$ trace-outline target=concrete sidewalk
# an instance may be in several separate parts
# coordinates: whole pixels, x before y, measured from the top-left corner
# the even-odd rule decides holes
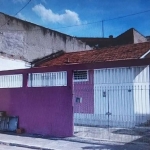
[[[19,147],[21,148],[19,149],[24,148],[44,150],[100,150],[104,149],[117,150],[125,150],[123,149],[130,150],[149,150],[150,148],[150,146],[141,144],[142,145],[128,144],[119,143],[109,142],[91,142],[93,141],[85,142],[86,141],[79,142],[79,139],[77,139],[69,138],[72,140],[66,139],[58,139],[44,138],[24,136],[5,134],[0,133],[0,144]],[[74,143],[73,141],[74,139]]]
[[[102,141],[109,141],[127,143],[145,143],[150,144],[150,127],[143,127],[125,128],[103,128],[97,127],[79,126],[74,126],[74,133],[76,137],[84,139],[90,139]]]

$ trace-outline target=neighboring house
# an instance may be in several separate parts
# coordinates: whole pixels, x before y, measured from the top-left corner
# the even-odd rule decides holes
[[[55,55],[43,60],[40,60],[39,63],[36,62],[34,67],[42,67],[53,66],[60,67],[64,65],[71,66],[74,73],[73,79],[74,87],[73,91],[74,97],[74,122],[77,124],[93,125],[97,125],[122,126],[126,126],[130,127],[144,123],[150,120],[150,88],[149,90],[150,82],[149,84],[150,78],[150,42],[143,42],[145,43],[130,44],[105,48],[102,48],[98,50],[94,50],[77,52],[63,53],[55,58]],[[147,61],[147,63],[142,63],[143,61]]]
[[[147,38],[139,32],[133,28],[132,28],[128,30],[118,36],[114,38],[113,35],[110,35],[109,38],[101,38],[97,37],[93,38],[89,37],[90,38],[86,37],[78,37],[76,38],[84,42],[95,49],[98,49],[104,47],[115,46],[120,45],[131,44],[138,43],[147,42],[148,38]]]
[[[0,13],[0,51],[11,55],[19,56],[23,56],[26,60],[30,62],[36,59],[49,55],[58,51],[62,50],[66,52],[71,52],[76,51],[87,50],[91,49],[90,47],[83,42],[79,40],[74,37],[55,31],[35,24],[25,21],[19,19],[5,14],[4,13]]]
[[[146,36],[148,42],[149,40],[150,42],[150,36]]]
[[[3,53],[0,53],[0,71],[8,70],[12,70],[21,69],[29,68],[31,67],[30,63],[27,62],[23,57],[15,56]]]

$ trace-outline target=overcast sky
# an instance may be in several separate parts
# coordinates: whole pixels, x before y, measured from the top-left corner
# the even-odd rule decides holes
[[[150,10],[150,4],[150,0],[32,0],[27,7],[20,12],[16,17],[25,20],[62,32],[73,36],[96,37],[102,37],[102,24],[101,20],[107,20],[109,19],[127,15],[145,11]],[[137,30],[145,36],[150,35],[150,11],[149,12],[136,15],[120,19],[117,19],[108,21],[104,21],[104,36],[107,37],[110,35],[118,36],[120,34],[131,28],[135,28]],[[28,0],[0,0],[0,12],[2,12],[13,16],[14,14],[28,2]]]

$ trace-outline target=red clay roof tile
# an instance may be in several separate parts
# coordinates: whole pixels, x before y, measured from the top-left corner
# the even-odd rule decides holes
[[[102,48],[98,50],[92,50],[86,51],[74,52],[66,53],[62,55],[57,58],[51,60],[47,60],[47,61],[40,64],[39,67],[46,66],[64,65],[71,64],[79,64],[88,63],[101,62],[110,61],[125,60],[134,59],[138,59],[148,51],[150,50],[150,42],[144,42],[146,43],[130,44],[121,46],[117,46],[105,48]]]

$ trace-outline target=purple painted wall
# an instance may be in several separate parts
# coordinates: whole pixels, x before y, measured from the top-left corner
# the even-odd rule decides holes
[[[94,113],[94,80],[93,82],[94,76],[94,70],[88,70],[88,77],[89,75],[88,81],[76,82],[74,82],[74,93],[73,91],[74,95],[74,113],[85,113],[89,114]],[[77,103],[76,101],[76,97],[80,97],[82,98],[82,102],[81,103]]]
[[[59,87],[39,87],[33,88],[26,87],[27,79],[27,74],[30,69],[28,70],[23,70],[24,76],[24,87],[22,88],[12,88],[0,89],[0,110],[2,111],[6,111],[8,115],[15,116],[19,116],[19,127],[25,129],[27,133],[33,133],[53,136],[56,137],[65,137],[72,136],[73,134],[73,118],[72,95],[72,73],[68,71],[68,77],[67,81],[68,85],[67,86]],[[41,70],[45,72],[47,70],[41,69],[36,69],[36,72],[41,72]],[[16,72],[14,71],[8,71],[7,74],[13,74]],[[4,74],[7,72],[2,72],[0,74]],[[58,70],[54,70],[52,71],[56,71]],[[49,71],[50,73],[50,68]],[[20,73],[22,72],[21,70]]]
[[[58,66],[41,68],[37,68],[24,70],[6,71],[0,72],[0,75],[17,74],[23,74],[24,78],[23,79],[23,88],[0,89],[0,111],[7,111],[8,114],[14,116],[19,116],[19,126],[26,129],[27,133],[37,133],[49,135],[57,137],[65,137],[73,135],[73,119],[72,86],[72,74],[73,70],[87,70],[92,69],[90,70],[102,68],[121,67],[146,65],[150,64],[150,59],[142,59],[140,60],[131,60],[125,61],[127,60],[112,62],[105,62],[85,64],[80,65],[80,64],[62,66]],[[34,72],[47,72],[50,71],[67,71],[67,87],[55,87],[33,88],[27,88],[27,74]],[[88,96],[88,92],[91,92],[91,96],[93,93],[89,89],[94,89],[91,81],[89,86],[88,84],[84,86],[89,88],[88,89],[86,92],[86,97],[91,97],[88,101],[87,105],[91,104],[92,98],[89,94]],[[91,105],[90,109],[87,110],[84,106],[83,108],[84,112],[92,113],[94,106]],[[78,111],[79,106],[74,106],[74,111]],[[90,77],[93,79],[91,73]],[[85,98],[83,96],[83,103]],[[78,85],[75,85],[77,89]]]

